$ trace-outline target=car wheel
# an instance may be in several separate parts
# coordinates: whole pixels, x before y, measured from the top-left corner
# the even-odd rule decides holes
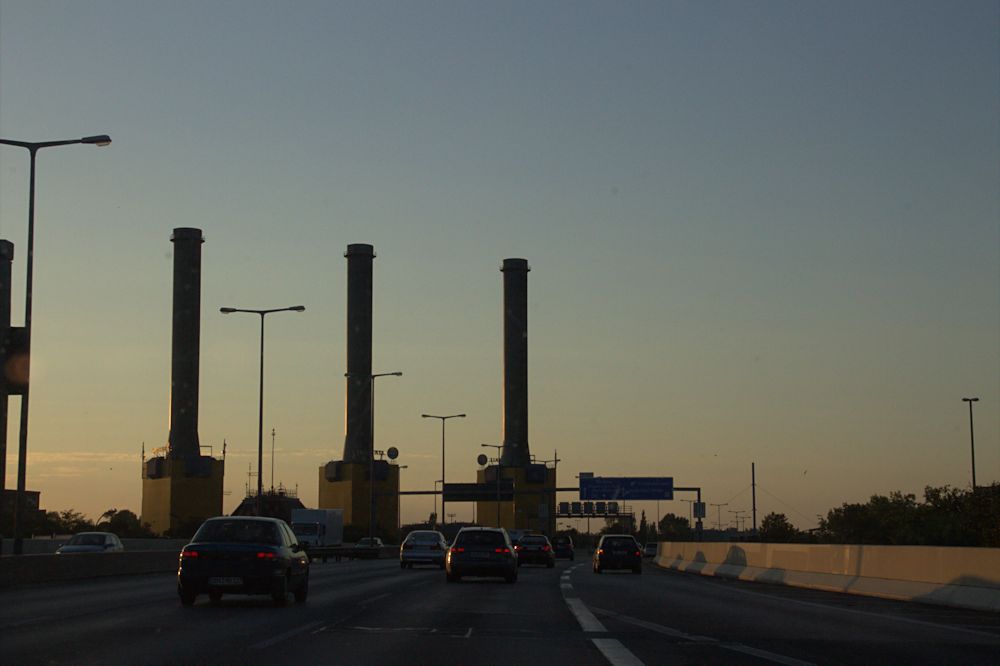
[[[178,591],[182,605],[186,606],[190,606],[194,604],[197,596],[196,592],[189,587],[179,583],[178,587]]]
[[[508,574],[505,578],[506,583],[511,584],[512,584],[516,583],[517,579],[517,573],[516,570],[513,574]]]
[[[407,567],[406,563],[404,562],[400,562],[400,568],[404,571]]]
[[[632,569],[633,574],[637,574],[638,575],[642,573],[642,566],[640,565]]]
[[[279,606],[283,606],[287,604],[288,586],[288,580],[287,575],[275,581],[272,593],[272,599],[275,605]]]
[[[213,605],[217,605],[221,602],[223,595],[222,591],[216,590],[209,590],[209,597],[210,601]]]
[[[594,569],[594,573],[599,574],[603,573],[602,572],[600,565],[595,565],[593,571]]]
[[[572,553],[569,557],[569,558],[572,562],[575,558],[573,554]]]
[[[451,583],[459,582],[462,576],[450,573],[446,573],[446,582]]]
[[[555,564],[554,561],[549,561],[547,564],[547,568],[554,568]]]
[[[294,597],[296,603],[303,603],[307,600],[309,585],[309,579],[307,574],[298,589],[295,590]]]

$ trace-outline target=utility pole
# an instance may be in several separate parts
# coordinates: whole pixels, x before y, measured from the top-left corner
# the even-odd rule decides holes
[[[970,432],[971,457],[972,475],[972,486],[973,494],[975,494],[976,488],[975,458],[974,447],[973,407],[973,402],[979,401],[979,397],[974,397],[970,398],[962,398],[962,401],[968,402],[969,406]]]
[[[755,464],[753,461],[751,465],[752,475],[752,507],[753,529],[753,534],[756,535],[757,531],[757,521],[756,498],[755,468]]]
[[[721,531],[721,507],[728,506],[728,503],[722,503],[718,504],[714,503],[708,503],[712,506],[717,507],[717,530]]]

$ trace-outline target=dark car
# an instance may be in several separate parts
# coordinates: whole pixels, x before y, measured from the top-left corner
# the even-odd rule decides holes
[[[542,564],[550,568],[554,567],[555,563],[555,558],[552,546],[547,537],[539,534],[530,534],[521,537],[520,541],[516,549],[518,562],[518,566],[531,563]]]
[[[644,545],[643,552],[644,557],[648,558],[652,558],[656,557],[658,548],[658,544],[654,542],[649,542]]]
[[[57,550],[56,554],[111,552],[122,552],[124,549],[121,541],[115,534],[108,532],[81,532],[73,536],[68,542]]]
[[[400,547],[400,568],[412,568],[414,564],[432,564],[444,569],[445,554],[448,548],[447,542],[441,532],[432,530],[414,530],[408,534]]]
[[[247,516],[229,516],[209,519],[203,523],[190,542],[181,550],[177,581],[178,592],[183,605],[191,606],[200,593],[207,593],[213,603],[219,602],[224,594],[270,594],[277,605],[285,605],[289,591],[294,593],[295,602],[305,602],[308,593],[309,571],[309,559],[289,526],[281,519]]]
[[[552,540],[554,556],[557,558],[567,558],[571,560],[575,559],[574,545],[572,539],[568,536],[557,536]]]
[[[592,563],[593,571],[599,574],[608,569],[629,569],[636,574],[642,574],[642,551],[640,546],[631,535],[623,534],[606,534],[601,537],[594,552]]]
[[[509,584],[517,581],[517,573],[518,557],[505,530],[496,528],[473,527],[460,529],[446,556],[446,581],[457,582],[464,576],[488,576],[503,577]]]

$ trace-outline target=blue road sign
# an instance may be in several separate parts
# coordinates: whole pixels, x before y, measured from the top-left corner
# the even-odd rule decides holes
[[[581,473],[580,478],[580,500],[673,500],[673,477],[605,477],[585,476]]]

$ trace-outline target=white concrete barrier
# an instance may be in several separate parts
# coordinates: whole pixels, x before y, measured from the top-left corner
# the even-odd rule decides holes
[[[680,571],[757,582],[788,585],[839,592],[986,610],[1000,611],[1000,549],[915,546],[882,546],[739,543],[661,542],[658,546],[656,565]]]

